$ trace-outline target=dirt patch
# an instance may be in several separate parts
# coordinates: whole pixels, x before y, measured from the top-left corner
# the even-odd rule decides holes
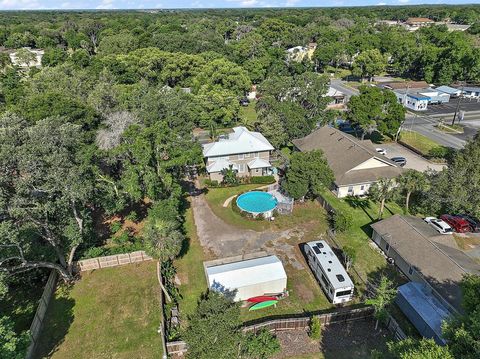
[[[308,335],[306,330],[297,330],[295,331],[286,331],[277,333],[277,337],[280,343],[282,350],[282,352],[272,358],[276,359],[280,359],[314,353],[320,353],[320,345],[318,341],[314,341],[310,339]]]
[[[294,357],[308,354],[323,353],[324,357],[331,359],[370,358],[372,350],[376,350],[382,353],[386,353],[386,342],[392,339],[388,331],[384,329],[374,330],[374,321],[370,319],[368,320],[361,320],[352,322],[331,324],[322,328],[322,337],[321,341],[315,341],[310,339],[306,330],[302,330],[279,332],[277,334],[281,347],[282,351],[273,358],[280,359]]]
[[[312,290],[303,283],[295,283],[294,286],[296,292],[303,302],[309,302],[314,300],[314,294]]]
[[[469,250],[477,248],[480,244],[480,238],[478,237],[471,237],[463,235],[459,235],[453,234],[454,238],[459,248],[463,250]]]

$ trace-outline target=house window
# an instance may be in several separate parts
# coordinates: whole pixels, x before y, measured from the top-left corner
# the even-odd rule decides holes
[[[361,185],[360,190],[363,191],[365,190],[365,186],[363,185]]]
[[[243,160],[244,158],[244,154],[238,154],[238,158],[239,160]]]
[[[386,247],[386,253],[387,251],[388,253],[390,246],[387,242],[385,249]]]
[[[246,153],[245,156],[245,158],[250,158],[250,153]]]
[[[245,172],[245,164],[241,163],[243,164],[238,164],[238,172],[241,173]]]
[[[260,157],[260,153],[259,152],[255,152],[254,155],[255,158],[259,158]]]
[[[348,193],[351,194],[353,193],[353,186],[349,186],[348,189]]]
[[[409,272],[408,270],[409,275],[413,275],[413,268],[411,267],[409,267]]]

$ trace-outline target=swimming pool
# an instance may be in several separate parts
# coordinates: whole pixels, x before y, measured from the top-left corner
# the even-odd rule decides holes
[[[259,214],[261,213],[268,217],[272,215],[272,211],[276,208],[277,204],[277,199],[272,195],[270,193],[258,191],[252,191],[243,194],[238,197],[236,202],[238,207],[242,210],[254,214]]]

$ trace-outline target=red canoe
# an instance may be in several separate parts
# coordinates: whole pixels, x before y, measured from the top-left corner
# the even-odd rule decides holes
[[[247,299],[247,302],[256,303],[265,302],[263,301],[277,300],[277,298],[272,296],[256,296],[258,297],[254,297]]]

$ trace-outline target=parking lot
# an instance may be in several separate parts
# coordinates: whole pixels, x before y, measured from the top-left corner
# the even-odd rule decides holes
[[[459,99],[450,99],[449,103],[441,104],[429,104],[426,111],[417,112],[420,114],[424,114],[437,117],[443,115],[450,118],[451,117],[446,115],[453,115],[457,109]],[[480,111],[480,99],[462,98],[459,108],[460,111],[463,111],[468,114],[468,112],[475,112]]]
[[[406,158],[407,162],[404,168],[410,169],[414,169],[422,172],[431,169],[438,171],[441,171],[446,165],[433,163],[429,161],[410,150],[397,143],[387,143],[378,146],[384,148],[387,152],[387,157],[389,158],[401,156]]]

